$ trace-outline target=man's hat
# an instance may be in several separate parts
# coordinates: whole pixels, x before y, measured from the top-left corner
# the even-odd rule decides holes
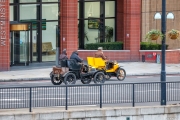
[[[102,47],[98,47],[98,50],[102,50],[104,48]]]

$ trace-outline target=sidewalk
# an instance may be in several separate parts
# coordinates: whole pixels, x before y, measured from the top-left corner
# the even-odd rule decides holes
[[[25,80],[48,80],[50,79],[49,74],[52,70],[52,67],[55,66],[55,62],[45,62],[41,63],[32,63],[28,66],[14,66],[10,68],[12,70],[8,71],[0,72],[0,82],[8,81]],[[138,75],[160,75],[161,73],[161,64],[145,62],[119,62],[120,66],[126,70],[126,72],[127,76]],[[180,74],[180,64],[166,64],[166,74]]]

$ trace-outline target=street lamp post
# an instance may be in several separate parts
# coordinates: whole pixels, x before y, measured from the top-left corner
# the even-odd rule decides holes
[[[161,61],[162,59],[161,68],[161,105],[166,105],[166,72],[165,68],[166,60],[166,0],[162,0],[162,15],[161,26],[162,34],[164,35],[162,41],[162,50],[161,55],[162,55],[161,59],[162,57]]]

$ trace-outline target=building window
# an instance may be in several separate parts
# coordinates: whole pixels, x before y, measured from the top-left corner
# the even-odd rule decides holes
[[[30,55],[32,59],[31,61],[37,62],[48,61],[55,61],[56,51],[55,52],[56,46],[56,37],[58,33],[56,31],[56,25],[57,27],[59,23],[58,21],[59,13],[58,15],[60,8],[59,9],[60,4],[60,0],[11,0],[10,3],[10,21],[23,22],[28,22],[32,23],[32,41],[28,41],[31,42],[32,46],[30,53]]]
[[[79,0],[78,5],[79,9],[78,20],[79,20],[78,24],[79,34],[78,32],[79,43],[79,47],[80,49],[84,49],[85,44],[92,43],[112,42],[116,41],[115,40],[115,0],[108,1],[106,0]]]

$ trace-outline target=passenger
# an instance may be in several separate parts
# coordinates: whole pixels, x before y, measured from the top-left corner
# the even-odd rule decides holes
[[[78,52],[77,50],[75,51],[71,54],[70,59],[74,59],[77,63],[82,63],[83,61],[83,59],[79,57]]]
[[[95,57],[99,57],[103,59],[103,60],[107,60],[107,57],[104,55],[102,50],[104,49],[101,47],[99,47],[97,52],[95,53]]]
[[[63,49],[62,54],[61,53],[59,59],[60,61],[63,60],[67,60],[68,59],[66,49]]]
[[[59,59],[59,65],[62,67],[66,67],[67,65],[66,66],[66,61],[64,61],[68,59],[66,49],[63,49],[62,54],[60,54]]]

